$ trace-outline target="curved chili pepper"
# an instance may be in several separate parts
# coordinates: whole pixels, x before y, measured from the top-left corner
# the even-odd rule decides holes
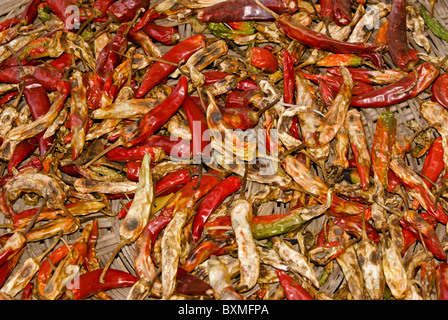
[[[252,0],[231,0],[226,2],[217,3],[213,5],[199,10],[198,13],[198,19],[202,22],[229,22],[250,21],[254,20],[258,21],[269,20],[273,20],[273,16],[269,13],[263,10]],[[262,3],[270,9],[279,14],[286,13],[293,13],[297,11],[298,7],[296,1],[280,0],[263,0]]]
[[[213,255],[221,255],[229,253],[232,250],[236,249],[236,243],[230,237],[226,236],[218,235],[219,236],[208,238],[206,239],[193,249],[186,261],[181,267],[188,272],[190,272],[196,268],[200,264],[206,260]]]
[[[382,24],[378,30],[378,31],[377,35],[375,39],[375,43],[382,43],[387,42],[386,34],[388,29],[389,19]]]
[[[150,38],[159,42],[166,45],[174,45],[179,42],[180,37],[178,29],[174,27],[163,26],[152,23],[147,23],[142,29]]]
[[[68,0],[47,0],[46,3],[50,10],[60,19],[65,23],[66,27],[68,27],[68,23],[74,24],[72,13],[74,12],[70,9],[76,6],[74,1]],[[80,10],[80,15],[74,19],[79,20],[75,22],[84,22],[90,17],[94,15],[90,8],[83,8],[83,10]]]
[[[407,39],[406,14],[406,0],[393,0],[391,10],[388,20],[389,21],[386,36],[388,47],[388,51],[392,59],[397,66],[404,71],[408,71],[412,69],[418,61],[418,57],[413,53],[409,47]]]
[[[273,73],[277,71],[279,64],[277,59],[271,51],[264,48],[256,47],[250,47],[248,51],[248,61],[251,65],[263,70],[268,73]]]
[[[276,269],[276,273],[281,285],[284,289],[287,300],[314,300],[314,297],[304,288],[299,284],[285,272],[279,269]]]
[[[7,169],[10,175],[13,175],[12,168],[16,168],[19,164],[33,154],[36,149],[37,139],[35,138],[29,138],[31,139],[21,141],[16,147],[8,163]]]
[[[245,91],[252,90],[257,90],[259,89],[258,86],[254,80],[247,78],[237,82],[238,83],[236,89],[239,90]]]
[[[45,115],[51,107],[51,103],[48,97],[47,93],[45,89],[39,81],[34,76],[26,75],[21,78],[24,82],[24,87],[23,94],[26,100],[31,112],[33,119],[36,120],[41,117]],[[39,150],[41,156],[45,155],[53,143],[54,137],[43,138],[45,130],[37,135]]]
[[[116,1],[114,0],[97,0],[92,4],[92,8],[96,9],[102,13],[105,14],[107,14],[107,9]]]
[[[67,284],[66,296],[75,300],[81,300],[101,292],[117,288],[130,287],[135,284],[138,280],[136,277],[129,273],[121,270],[113,269],[108,269],[105,274],[103,283],[100,280],[100,276],[102,275],[103,269],[97,269],[92,271],[84,273],[79,276],[74,278],[71,282]]]
[[[28,3],[21,15],[20,19],[25,21],[27,25],[32,24],[37,17],[38,13],[38,7],[42,0],[33,0],[29,3]]]
[[[204,198],[201,204],[195,214],[192,226],[192,237],[195,243],[199,240],[202,234],[203,229],[206,222],[209,217],[213,212],[227,197],[235,192],[240,188],[242,180],[239,176],[229,176],[214,186]]]
[[[191,149],[191,141],[177,137],[172,136],[152,135],[140,144],[142,146],[148,146],[161,148],[167,156],[175,158],[186,159],[190,159]]]
[[[133,20],[139,10],[142,9],[148,10],[150,4],[150,0],[120,0],[113,3],[108,7],[106,12],[114,15],[117,20],[122,23],[127,22]]]
[[[258,124],[259,120],[259,113],[249,108],[219,108],[221,113],[223,123],[230,129],[238,130],[245,130],[253,128]]]
[[[353,80],[375,85],[384,85],[389,84],[395,82],[399,80],[407,74],[402,71],[392,70],[393,69],[381,71],[355,68],[347,68],[351,74]],[[341,74],[338,67],[332,67],[326,70],[329,73],[337,76],[341,76]]]
[[[327,24],[334,19],[334,7],[333,0],[319,0],[320,8],[321,6],[320,12],[320,16],[323,21]]]
[[[441,243],[434,230],[432,226],[419,215],[417,213],[415,210],[407,210],[404,214],[400,221],[401,226],[407,229],[412,232],[415,237],[425,243],[425,247],[434,255],[434,257],[440,260],[446,260],[447,255],[443,249]]]
[[[424,63],[416,68],[417,78],[413,71],[406,76],[396,82],[370,91],[361,95],[354,96],[351,101],[351,105],[355,107],[386,107],[406,101],[416,96],[430,86],[437,77],[439,73],[438,69],[431,63]]]
[[[444,108],[448,109],[448,75],[447,73],[443,73],[438,76],[434,82],[431,88],[432,95],[431,98],[432,101],[437,102],[443,106]]]
[[[191,55],[205,46],[205,35],[197,34],[180,42],[173,47],[162,56],[163,60],[169,61],[177,64],[181,61],[187,61]],[[141,98],[149,92],[152,88],[169,75],[176,69],[175,65],[160,62],[156,62],[150,67],[143,80],[139,88],[135,94],[135,98]]]
[[[22,292],[20,300],[31,300],[32,296],[33,296],[34,284],[33,282],[29,282],[25,287]]]
[[[184,101],[187,94],[188,85],[188,81],[185,76],[181,76],[176,86],[168,97],[161,103],[151,110],[141,118],[122,130],[122,137],[125,141],[126,147],[134,146],[140,143],[156,132],[159,129],[176,113]]]
[[[175,291],[180,294],[189,295],[207,295],[213,293],[213,288],[206,282],[200,278],[196,276],[191,274],[182,268],[180,266],[177,270],[176,281],[176,286]]]

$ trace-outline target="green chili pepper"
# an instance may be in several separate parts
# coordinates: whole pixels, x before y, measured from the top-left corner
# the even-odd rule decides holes
[[[420,6],[420,12],[423,19],[427,27],[432,31],[434,35],[443,40],[448,41],[448,30],[447,30],[435,19],[427,14],[425,8],[422,6]]]
[[[239,28],[240,29],[236,30],[231,29],[228,27],[223,23],[214,23],[212,22],[208,24],[209,29],[211,33],[217,37],[228,39],[233,39],[236,37],[249,35],[253,34],[257,31],[254,27],[254,22],[252,21],[246,21],[248,22],[241,23]]]

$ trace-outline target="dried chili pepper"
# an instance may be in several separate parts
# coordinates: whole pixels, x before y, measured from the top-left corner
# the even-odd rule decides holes
[[[209,217],[216,208],[230,195],[237,191],[241,186],[241,178],[237,176],[229,176],[214,186],[204,198],[197,210],[194,217],[192,228],[192,237],[195,243],[200,239],[204,225]]]
[[[448,264],[444,262],[441,262],[436,268],[436,277],[437,281],[436,283],[437,295],[439,300],[448,300]]]
[[[393,83],[373,90],[364,94],[352,97],[351,105],[355,107],[385,107],[400,103],[416,96],[429,87],[438,76],[439,72],[435,66],[431,63],[424,63],[417,67],[416,68],[416,75],[413,71],[398,81]]]
[[[276,269],[277,276],[285,292],[287,300],[314,300],[313,296],[304,288],[293,279],[285,272],[279,269]]]
[[[264,48],[256,47],[251,47],[247,52],[247,57],[249,64],[256,67],[261,69],[266,72],[273,73],[277,71],[279,64],[277,59],[272,52]]]
[[[306,78],[316,83],[319,83],[319,81],[325,82],[325,83],[332,92],[337,93],[340,91],[343,84],[343,78],[340,76],[321,75],[315,74],[303,74],[305,78]],[[374,89],[371,85],[361,81],[354,81],[354,85],[352,91],[352,95],[356,96],[357,95],[361,95],[365,93],[369,92]]]
[[[337,25],[342,26],[348,25],[351,22],[352,18],[351,5],[351,1],[347,0],[333,0],[333,20]]]
[[[142,29],[150,38],[159,42],[166,45],[174,45],[178,43],[180,39],[179,32],[177,28],[158,25],[154,23],[147,23]]]
[[[433,17],[429,16],[426,12],[425,8],[422,6],[420,6],[420,13],[424,21],[426,26],[431,30],[434,35],[441,39],[448,41],[448,30],[447,30]]]
[[[120,0],[113,3],[108,7],[106,12],[113,15],[118,21],[122,23],[124,22],[128,22],[134,19],[137,14],[139,10],[143,9],[147,10],[149,8],[150,2],[149,0]]]
[[[37,139],[33,138],[30,138],[30,139],[20,142],[16,147],[8,163],[7,169],[10,174],[12,175],[12,169],[17,167],[23,161],[33,154],[36,149]]]
[[[382,71],[370,70],[366,69],[354,68],[347,68],[350,72],[354,81],[358,81],[363,82],[370,84],[377,85],[383,85],[390,84],[399,80],[407,74],[402,71],[394,70],[390,69]],[[333,67],[326,70],[329,73],[337,76],[341,76],[339,68]]]
[[[440,104],[445,108],[448,109],[448,75],[447,73],[443,73],[438,76],[434,82],[431,87],[432,97],[431,95],[431,100]]]
[[[178,43],[162,56],[162,59],[177,64],[182,60],[187,61],[192,54],[205,46],[205,36],[198,34],[184,40]],[[135,98],[141,98],[145,95],[156,85],[162,80],[169,75],[176,69],[175,65],[159,62],[157,62],[153,65],[152,65],[146,74],[139,88],[135,94]]]

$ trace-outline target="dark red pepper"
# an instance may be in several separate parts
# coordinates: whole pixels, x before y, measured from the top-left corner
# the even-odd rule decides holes
[[[304,288],[299,284],[285,272],[279,269],[276,269],[277,276],[279,280],[282,287],[283,287],[287,300],[314,300],[314,297]]]
[[[179,42],[180,37],[178,29],[174,27],[163,26],[152,23],[147,23],[142,29],[150,38],[163,44],[168,45],[174,45]]]
[[[441,262],[436,268],[436,288],[438,300],[448,300],[448,263],[445,262]]]
[[[283,52],[282,62],[283,70],[283,76],[284,84],[283,82],[284,94],[284,102],[288,104],[295,104],[294,92],[295,94],[295,74],[293,62],[292,57],[288,50],[285,49]]]
[[[28,3],[21,15],[20,18],[21,20],[25,21],[27,25],[32,24],[37,17],[38,15],[38,7],[42,0],[32,0],[32,1]]]
[[[448,109],[448,74],[446,73],[442,73],[444,74],[440,74],[434,82],[431,88],[432,93],[431,100],[440,104],[445,108]]]
[[[351,22],[352,18],[351,4],[351,0],[333,0],[333,21],[339,26],[343,26],[347,25]]]
[[[33,154],[37,147],[37,139],[34,137],[29,139],[21,141],[16,147],[8,163],[7,169],[10,175],[13,175],[12,169],[17,167],[21,162],[27,159]]]
[[[111,4],[107,9],[107,13],[114,15],[120,23],[128,22],[133,20],[139,10],[142,9],[148,10],[150,4],[150,0],[120,0]]]
[[[206,282],[200,278],[196,276],[191,274],[182,268],[180,266],[177,270],[176,281],[176,286],[175,291],[180,294],[189,295],[207,295],[212,293],[213,291],[212,287]]]

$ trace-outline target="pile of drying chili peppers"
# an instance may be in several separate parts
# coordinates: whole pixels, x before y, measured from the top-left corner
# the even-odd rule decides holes
[[[446,227],[448,220],[448,95],[447,58],[431,56],[430,33],[445,41],[446,31],[433,15],[433,9],[402,0],[384,1],[358,0],[164,0],[154,3],[147,0],[32,0],[20,15],[0,22],[0,207],[4,221],[0,243],[0,298],[5,299],[113,299],[110,289],[127,290],[127,299],[284,300],[401,299],[448,300],[448,275]],[[106,261],[96,253],[102,235],[99,220],[110,219],[119,225],[119,242]],[[424,126],[396,118],[393,107],[414,99]],[[123,247],[132,248],[134,271],[120,270],[113,265]],[[364,108],[379,108],[378,119],[364,119]],[[32,252],[27,244],[48,242],[46,252]],[[366,134],[366,121],[375,128],[372,140]],[[188,23],[193,33],[185,37],[180,29]],[[409,164],[412,157],[421,160],[421,169]],[[264,209],[270,203],[280,210],[267,213]],[[67,235],[78,235],[75,241],[67,241]]]

